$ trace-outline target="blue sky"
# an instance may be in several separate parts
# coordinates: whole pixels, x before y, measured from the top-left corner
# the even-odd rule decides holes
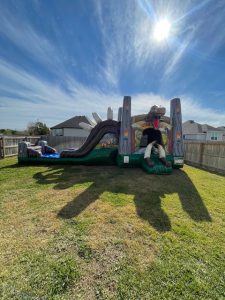
[[[164,105],[169,113],[169,100],[174,97],[180,97],[182,102],[183,120],[193,119],[199,122],[218,126],[225,125],[225,0],[173,0],[169,1],[127,0],[19,0],[0,0],[0,128],[24,129],[30,121],[45,121],[49,127],[75,115],[91,115],[91,111],[97,111],[104,119],[108,105],[112,107],[116,114],[124,95],[132,95],[132,113],[146,113],[153,104]],[[162,18],[167,18],[171,24],[170,34],[166,40],[159,42],[153,38],[154,25]]]

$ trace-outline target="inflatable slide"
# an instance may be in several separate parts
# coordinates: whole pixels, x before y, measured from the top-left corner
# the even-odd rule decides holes
[[[125,96],[123,102],[123,106],[118,109],[118,121],[113,120],[113,112],[111,108],[108,108],[107,119],[103,121],[97,113],[93,113],[93,120],[90,120],[90,124],[80,123],[79,126],[90,132],[84,144],[78,149],[65,149],[59,154],[55,149],[48,145],[46,141],[40,140],[37,145],[32,145],[26,141],[19,143],[18,159],[19,163],[75,164],[96,165],[111,165],[116,164],[120,167],[140,167],[149,174],[170,174],[173,168],[181,168],[183,165],[183,147],[182,128],[181,105],[179,98],[172,99],[170,107],[170,117],[165,116],[166,108],[153,105],[146,114],[131,116],[131,96]]]

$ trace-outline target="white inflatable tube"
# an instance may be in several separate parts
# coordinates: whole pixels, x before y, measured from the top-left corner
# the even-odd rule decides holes
[[[107,119],[109,120],[113,120],[113,111],[111,107],[108,107],[107,114]]]
[[[100,116],[95,112],[92,113],[94,120],[97,122],[95,123],[99,123],[103,121],[102,120]]]
[[[91,125],[91,126],[95,127],[96,126],[96,122],[91,120],[89,117],[86,117],[86,118]]]
[[[91,125],[84,122],[80,122],[82,123],[79,123],[79,126],[85,130],[91,131],[93,129],[93,125],[92,127]]]

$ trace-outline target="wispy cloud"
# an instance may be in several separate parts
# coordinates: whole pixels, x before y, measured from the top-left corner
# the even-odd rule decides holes
[[[221,124],[225,124],[225,110],[217,110],[203,107],[199,102],[186,95],[182,95],[181,98],[182,113],[183,117],[183,121],[191,120],[195,120],[197,122],[210,124],[214,126],[221,126]],[[149,110],[151,106],[155,105],[160,105],[166,107],[166,114],[169,115],[170,109],[170,101],[163,96],[152,93],[146,94],[140,94],[132,96],[132,108],[134,114],[139,113],[145,113]]]
[[[210,6],[210,10],[204,9],[213,1],[208,0],[204,1],[200,4],[195,4],[191,1],[184,2],[177,1],[165,4],[165,1],[148,1],[144,0],[130,1],[124,1],[124,3],[95,0],[95,13],[98,23],[104,49],[100,64],[95,68],[99,70],[96,75],[99,79],[99,82],[104,82],[108,83],[107,88],[118,89],[121,78],[126,70],[134,69],[146,72],[150,68],[154,71],[158,69],[159,72],[163,72],[164,77],[172,75],[182,63],[183,59],[192,49],[197,47],[201,43],[204,38],[210,38],[210,44],[203,51],[199,50],[201,57],[209,57],[211,53],[217,50],[224,41],[225,37],[225,31],[221,31],[224,19],[224,14],[218,12],[225,11],[223,1],[218,0],[217,2]],[[65,49],[56,44],[42,31],[37,30],[26,17],[22,18],[19,14],[15,16],[9,9],[1,6],[0,15],[0,34],[4,36],[9,40],[17,47],[25,52],[31,58],[37,61],[52,72],[63,74],[69,71],[65,69],[64,61]],[[163,46],[156,43],[153,39],[152,31],[155,20],[165,16],[172,22],[172,33],[170,41]],[[204,12],[204,18],[197,18],[195,13],[200,13],[202,9]],[[58,26],[54,32],[60,32]],[[195,20],[190,19],[194,14]],[[162,69],[162,61],[165,62]],[[212,17],[216,14],[216,18]],[[53,20],[51,24],[55,24]]]
[[[146,17],[143,11],[135,1],[124,1],[121,5],[117,5],[113,2],[104,2],[96,1],[96,14],[98,19],[100,32],[102,37],[102,41],[105,51],[104,50],[105,55],[103,59],[102,73],[113,86],[117,86],[124,70],[128,70],[134,68],[139,68],[154,61],[154,49],[151,36],[152,24],[152,20]],[[110,11],[110,14],[106,14],[105,11]]]
[[[105,54],[103,68],[103,74],[113,85],[117,84],[123,70],[128,67],[140,68],[144,66],[150,66],[154,70],[162,65],[162,60],[165,60],[164,73],[164,77],[169,76],[177,71],[177,68],[182,65],[183,58],[187,55],[199,56],[202,61],[208,58],[224,43],[225,31],[221,32],[223,26],[225,9],[223,0],[215,3],[210,0],[206,0],[199,4],[189,1],[184,3],[180,1],[169,2],[165,5],[165,1],[150,1],[140,0],[133,2],[125,0],[121,6],[114,3],[99,1],[96,0],[96,13],[98,17],[100,30],[105,50]],[[171,21],[172,25],[171,36],[167,44],[158,44],[153,39],[152,31],[155,20],[166,17]],[[210,40],[210,45],[205,43]],[[107,14],[106,11],[110,11],[110,15]]]
[[[218,109],[207,108],[203,106],[196,100],[185,95],[182,97],[181,95],[182,103],[183,117],[184,121],[189,120],[194,120],[200,123],[205,124],[209,124],[216,127],[220,126],[224,124],[225,124],[225,110],[223,109],[218,110]]]
[[[15,128],[24,128],[29,121],[33,121],[38,119],[46,122],[50,127],[55,124],[75,115],[86,115],[91,116],[91,112],[96,111],[106,118],[106,112],[108,105],[114,109],[116,119],[118,108],[122,105],[123,95],[116,93],[107,94],[98,89],[89,88],[79,83],[73,78],[69,77],[65,78],[66,90],[28,73],[21,69],[17,68],[0,59],[0,72],[2,79],[0,76],[0,89],[9,94],[11,96],[0,96],[0,127],[12,127],[11,123],[17,124]],[[190,119],[194,119],[199,122],[211,124],[217,126],[225,124],[225,111],[218,111],[204,108],[195,101],[183,95],[182,99],[183,116],[184,120]],[[150,108],[154,104],[165,106],[169,114],[170,101],[164,97],[153,93],[132,94],[132,114],[146,113]],[[1,79],[9,80],[7,86]]]
[[[146,78],[158,76],[159,84],[155,89],[155,93],[143,92],[143,85],[134,91],[132,97],[133,114],[145,112],[154,104],[164,105],[169,112],[169,100],[161,95],[160,82],[176,74],[183,74],[182,64],[187,55],[197,55],[203,61],[211,57],[224,44],[225,32],[223,26],[225,11],[224,0],[217,0],[207,11],[208,0],[194,10],[194,1],[183,2],[179,1],[172,2],[139,0],[135,1],[99,1],[95,0],[95,23],[97,35],[101,36],[96,60],[93,64],[95,83],[88,82],[86,77],[82,82],[80,77],[73,74],[65,67],[64,56],[71,57],[70,65],[75,64],[77,70],[87,67],[79,61],[79,55],[69,56],[70,44],[59,46],[64,33],[54,17],[51,23],[55,39],[43,30],[39,30],[25,15],[15,14],[8,8],[0,7],[0,34],[5,40],[9,41],[14,49],[24,52],[27,59],[34,60],[41,69],[47,69],[58,79],[58,84],[51,78],[42,77],[40,72],[35,69],[29,68],[31,72],[18,62],[14,64],[1,58],[0,63],[0,127],[11,127],[12,122],[19,128],[25,127],[28,122],[38,119],[46,121],[49,126],[78,114],[86,114],[90,115],[92,111],[98,111],[104,118],[108,104],[112,106],[115,112],[122,103],[121,80],[126,79],[127,91],[135,83],[137,78],[147,74]],[[182,95],[183,116],[184,120],[191,119],[204,123],[215,125],[225,125],[225,111],[219,111],[207,107],[187,95]],[[166,15],[172,21],[172,39],[163,45],[157,45],[152,37],[152,31],[154,20]],[[194,15],[204,9],[204,14],[199,18],[191,19]],[[78,53],[86,50],[77,43]],[[41,14],[41,7],[37,1],[36,10]],[[169,87],[165,94],[170,94]],[[89,33],[83,30],[84,34]]]
[[[181,66],[185,55],[189,55],[192,57],[198,57],[200,63],[214,62],[216,61],[212,57],[217,50],[225,43],[225,34],[224,30],[220,31],[223,27],[225,12],[224,1],[220,1],[214,2],[210,0],[205,0],[198,4],[197,3],[193,4],[191,1],[189,5],[183,6],[183,13],[181,6],[178,5],[179,14],[176,14],[176,17],[172,23],[175,38],[170,40],[174,43],[174,49],[173,53],[165,67],[165,71],[164,76],[170,76],[172,73],[177,72],[177,68]]]
[[[215,22],[212,15],[208,16],[207,6],[211,1],[207,0],[199,5],[190,1],[184,2],[176,1],[165,4],[165,1],[150,1],[140,0],[133,2],[129,1],[125,1],[119,6],[112,2],[105,2],[96,0],[96,14],[98,18],[100,30],[105,51],[105,55],[103,59],[102,74],[113,86],[117,86],[124,70],[129,66],[137,69],[144,68],[151,68],[152,71],[161,72],[164,78],[171,75],[177,71],[177,67],[181,65],[185,55],[196,55],[201,53],[201,58],[204,59],[204,53],[210,56],[216,48],[220,46],[223,40],[223,34],[216,35],[218,28],[222,26],[223,19],[223,15],[219,16],[219,12],[221,3],[215,5],[213,10],[217,18]],[[163,17],[167,17],[172,24],[171,36],[166,44],[157,44],[153,37],[152,33],[154,22]],[[205,52],[202,48],[202,39],[207,38],[203,36],[202,31],[210,37],[210,45]],[[206,14],[208,18],[196,18],[195,13],[201,11],[202,15]],[[110,18],[105,13],[106,8],[110,13]],[[204,31],[206,25],[210,29]]]
[[[22,18],[14,15],[8,10],[2,7],[1,6],[0,15],[0,34],[8,39],[13,44],[21,50],[23,50],[30,58],[34,59],[40,63],[46,68],[54,69],[58,69],[62,68],[62,59],[61,55],[58,50],[50,41],[48,38],[33,28],[31,22],[28,23],[26,18],[22,19]]]
[[[97,110],[101,113],[105,113],[106,109],[103,109],[107,102],[107,100],[111,100],[110,103],[116,104],[117,98],[113,95],[112,95],[106,99],[104,94],[99,89],[92,89],[84,86],[71,77],[65,78],[64,85],[66,86],[66,90],[61,87],[30,74],[25,71],[2,60],[0,60],[0,90],[2,95],[6,94],[9,96],[0,96],[0,113],[1,127],[5,126],[10,127],[10,124],[16,120],[19,128],[26,126],[27,122],[38,119],[46,120],[50,125],[54,125],[54,122],[67,118],[76,114],[90,114],[92,110]]]
[[[192,28],[192,29],[187,38],[181,43],[176,40],[177,49],[173,51],[172,55],[171,56],[168,60],[168,61],[165,65],[164,80],[166,80],[165,76],[166,77],[170,76],[177,68],[179,64],[179,62],[180,64],[184,55],[185,55],[191,44],[195,35],[195,28]]]

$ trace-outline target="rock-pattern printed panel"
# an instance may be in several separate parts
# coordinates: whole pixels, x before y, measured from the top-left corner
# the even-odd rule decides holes
[[[175,156],[184,156],[183,143],[182,124],[182,120],[181,105],[179,97],[171,100],[170,111],[170,118],[172,129],[171,140],[172,150],[172,154]]]
[[[122,116],[120,133],[119,150],[119,154],[127,155],[131,154],[132,147],[131,143],[132,143],[131,121],[131,97],[129,96],[125,96],[123,101],[123,105]]]

